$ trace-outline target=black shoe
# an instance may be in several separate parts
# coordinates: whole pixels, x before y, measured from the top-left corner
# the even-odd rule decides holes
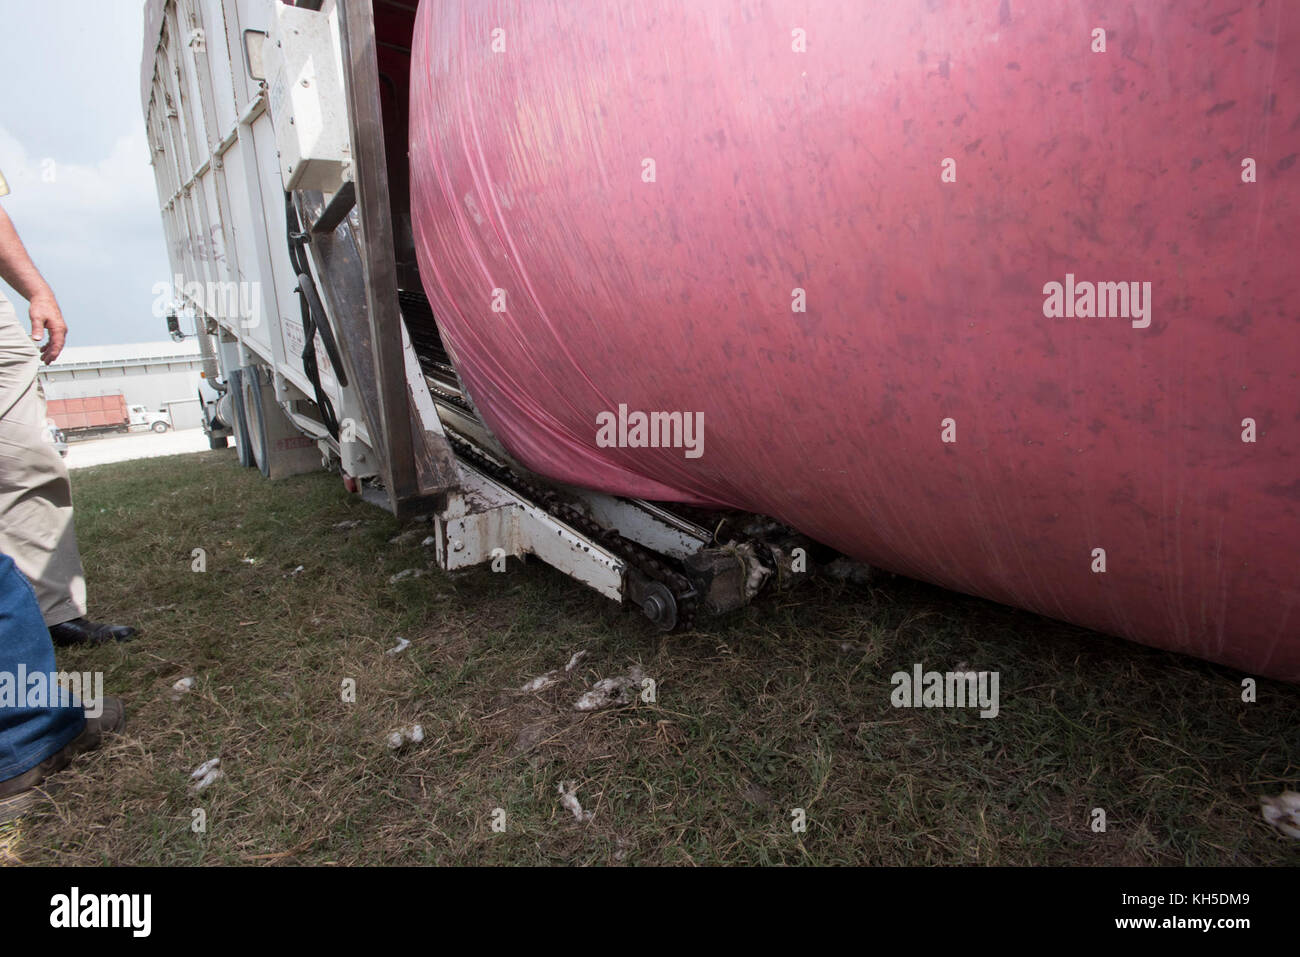
[[[49,632],[54,645],[58,647],[66,647],[84,644],[101,644],[113,641],[124,641],[132,639],[136,633],[134,628],[128,626],[91,622],[82,616],[50,627]]]

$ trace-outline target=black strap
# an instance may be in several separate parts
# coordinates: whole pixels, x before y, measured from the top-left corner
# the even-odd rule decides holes
[[[312,385],[316,401],[329,434],[336,440],[340,437],[339,423],[332,403],[322,389],[317,361],[315,339],[318,331],[340,386],[346,387],[347,380],[335,340],[321,301],[301,249],[311,238],[302,230],[299,217],[291,193],[285,191],[289,254],[297,279],[304,338],[304,345],[300,356],[304,371]]]

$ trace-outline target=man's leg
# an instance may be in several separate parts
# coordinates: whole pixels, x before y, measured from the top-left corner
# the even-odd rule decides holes
[[[31,675],[48,676],[56,672],[54,649],[36,604],[32,588],[19,572],[9,556],[0,554],[0,787],[32,770],[62,750],[82,733],[87,722],[82,707],[49,707],[40,702],[37,707],[27,703],[27,687],[18,687],[19,680]]]
[[[99,746],[103,734],[120,732],[126,721],[121,700],[99,696],[98,683],[83,703],[70,696],[66,702],[53,698],[57,678],[54,650],[32,588],[8,556],[0,554],[0,823],[29,811],[47,777],[66,767],[78,754]],[[32,701],[33,687],[43,687],[44,700]],[[34,686],[31,676],[40,676]]]
[[[45,402],[37,377],[40,354],[21,324],[12,305],[0,296],[0,551],[10,555],[35,591],[46,624],[51,626],[84,616],[86,608],[85,582],[74,529],[70,482],[61,457],[47,439]]]

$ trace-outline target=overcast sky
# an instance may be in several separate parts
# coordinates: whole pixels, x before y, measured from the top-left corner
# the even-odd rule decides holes
[[[139,88],[144,0],[0,0],[0,165],[12,192],[1,200],[35,262],[53,288],[69,327],[68,345],[98,345],[166,339],[164,320],[153,315],[154,285],[170,275],[142,115]],[[25,302],[0,281],[0,289],[27,321]]]

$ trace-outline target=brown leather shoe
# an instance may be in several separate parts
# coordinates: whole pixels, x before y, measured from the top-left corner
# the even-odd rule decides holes
[[[87,716],[86,731],[83,731],[83,737],[88,731],[95,736],[95,744],[82,750],[92,750],[99,745],[99,738],[104,734],[118,734],[124,729],[126,720],[124,705],[121,699],[116,697],[106,696],[101,701],[101,714],[97,717]]]
[[[0,782],[0,823],[11,820],[29,810],[40,796],[36,789],[50,776],[67,767],[77,755],[98,748],[104,734],[120,733],[125,725],[125,710],[121,699],[107,696],[101,700],[102,712],[99,717],[87,717],[83,731],[60,750],[39,764],[20,775]]]

